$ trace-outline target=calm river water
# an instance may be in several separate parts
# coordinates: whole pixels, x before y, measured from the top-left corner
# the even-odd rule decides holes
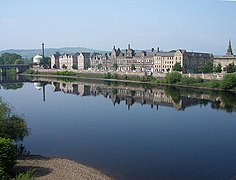
[[[166,87],[151,87],[140,85],[123,84],[100,82],[74,82],[39,79],[39,82],[10,83],[2,84],[0,89],[1,97],[14,107],[16,113],[23,114],[31,131],[31,135],[25,138],[24,145],[32,154],[36,154],[69,158],[97,168],[118,179],[217,179],[221,180],[233,178],[236,174],[236,94],[219,92],[181,89]]]

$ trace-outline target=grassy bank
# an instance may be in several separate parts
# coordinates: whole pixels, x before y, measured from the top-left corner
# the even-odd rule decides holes
[[[41,76],[51,77],[58,78],[68,78],[72,80],[70,81],[76,81],[79,79],[90,79],[108,81],[124,82],[131,83],[139,83],[159,85],[167,85],[181,87],[186,87],[200,89],[220,90],[229,91],[236,91],[236,73],[234,73],[228,74],[224,76],[223,80],[219,81],[220,80],[204,80],[200,78],[187,77],[177,72],[172,72],[168,74],[167,74],[165,78],[159,78],[159,79],[152,76],[148,76],[128,75],[126,74],[122,75],[115,73],[109,73],[111,72],[105,73],[83,73],[68,71],[64,71],[52,72],[48,71],[42,72],[34,71],[30,69],[25,72],[24,75]]]

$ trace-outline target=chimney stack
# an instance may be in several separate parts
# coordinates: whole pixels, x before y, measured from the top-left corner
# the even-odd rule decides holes
[[[160,48],[158,46],[157,51],[158,52],[160,52]]]
[[[43,60],[45,58],[44,51],[44,43],[42,43],[42,52]]]

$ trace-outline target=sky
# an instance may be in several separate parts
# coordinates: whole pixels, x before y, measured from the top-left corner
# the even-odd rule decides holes
[[[127,44],[131,44],[132,49],[148,49],[160,47],[161,50],[166,51],[177,49],[187,49],[188,51],[209,52],[219,55],[226,53],[229,39],[231,39],[234,53],[236,54],[236,1],[204,0],[0,0],[1,7],[0,14],[0,50],[11,49],[29,49],[40,48],[43,41],[46,48],[73,47],[84,47],[102,50],[111,50],[113,46],[119,47],[123,49],[127,48]]]

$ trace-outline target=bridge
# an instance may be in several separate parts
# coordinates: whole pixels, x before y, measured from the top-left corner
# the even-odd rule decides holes
[[[16,71],[16,73],[21,73],[30,68],[30,65],[28,64],[13,64],[9,65],[0,65],[0,72],[2,75],[6,75],[6,71],[10,69],[15,69]]]

